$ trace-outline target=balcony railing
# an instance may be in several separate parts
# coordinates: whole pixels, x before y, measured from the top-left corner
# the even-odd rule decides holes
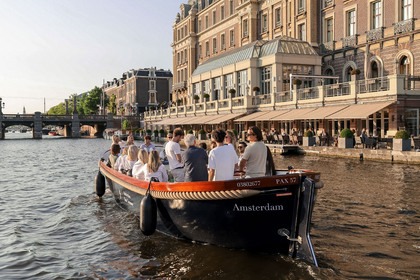
[[[187,81],[182,81],[184,82],[177,83],[173,85],[173,90],[175,90],[186,89],[187,87]]]
[[[366,32],[366,40],[367,42],[376,41],[383,39],[383,32],[384,28],[382,27],[374,29],[373,29]]]
[[[342,38],[342,46],[343,48],[350,47],[356,47],[358,42],[357,41],[357,35],[350,35],[352,36],[348,36],[344,38]]]
[[[388,91],[389,89],[389,79],[385,77],[380,77],[378,78],[374,78],[358,81],[357,80],[357,85],[358,93],[362,94],[367,93],[384,91]]]
[[[394,24],[394,35],[406,33],[410,32],[414,30],[414,19],[410,19],[402,21],[401,21]]]

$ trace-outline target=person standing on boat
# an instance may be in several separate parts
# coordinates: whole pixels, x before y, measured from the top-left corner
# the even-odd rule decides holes
[[[250,143],[246,148],[239,164],[239,170],[244,171],[246,166],[246,177],[258,177],[265,176],[266,174],[267,152],[267,148],[263,141],[263,136],[261,131],[257,126],[252,126],[248,128],[247,134],[247,138]]]
[[[156,149],[154,144],[151,141],[151,136],[149,135],[147,135],[144,137],[145,141],[144,143],[140,145],[140,149],[144,150],[149,153],[154,150]]]
[[[172,133],[168,133],[167,136],[167,141],[163,144],[162,149],[160,153],[161,162],[162,161],[168,160],[167,159],[165,149],[166,146],[168,142],[172,140],[173,136],[173,134]]]
[[[169,168],[174,178],[174,182],[184,182],[184,167],[182,163],[181,148],[179,144],[184,135],[184,131],[180,128],[176,128],[173,132],[173,136],[172,140],[167,143],[165,147],[165,153],[167,157],[169,164]]]
[[[209,167],[208,175],[208,181],[231,180],[234,178],[234,172],[236,167],[238,163],[238,157],[234,149],[228,145],[224,145],[224,142],[226,134],[224,130],[214,130],[212,133],[212,140],[216,141],[217,146],[209,152],[209,156],[208,169]]]
[[[182,156],[184,164],[185,174],[185,182],[200,181],[208,181],[208,173],[207,168],[208,160],[208,156],[206,152],[203,148],[196,146],[196,137],[191,134],[187,134],[184,138],[184,142],[187,147],[187,149]]]

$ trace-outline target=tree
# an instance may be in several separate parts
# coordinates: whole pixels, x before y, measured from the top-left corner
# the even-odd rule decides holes
[[[108,103],[107,101],[107,105],[108,111],[115,115],[116,115],[117,111],[116,96],[117,95],[113,94],[109,97]]]
[[[87,96],[82,96],[82,101],[83,113],[86,114],[93,114],[97,113],[99,109],[98,107],[101,103],[102,93],[102,89],[96,86],[95,87],[95,88],[88,92]]]

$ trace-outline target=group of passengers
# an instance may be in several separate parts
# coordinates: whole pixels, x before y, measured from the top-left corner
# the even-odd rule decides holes
[[[121,142],[118,136],[114,136],[108,163],[111,167],[120,172],[139,179],[149,181],[153,176],[161,182],[168,182],[168,171],[162,163],[161,158],[166,157],[168,161],[169,171],[175,182],[210,181],[229,180],[234,179],[236,173],[249,178],[275,174],[275,170],[272,156],[270,151],[263,142],[263,136],[261,130],[257,127],[253,126],[247,129],[247,142],[243,141],[237,143],[235,135],[232,131],[219,129],[211,131],[211,144],[209,152],[204,142],[197,145],[196,137],[191,134],[184,135],[184,131],[180,128],[176,128],[172,133],[168,134],[168,140],[164,145],[163,151],[159,154],[149,137],[145,136],[145,143],[138,147],[134,144],[134,138],[129,137],[125,143]],[[182,138],[187,149],[182,153],[180,143]]]

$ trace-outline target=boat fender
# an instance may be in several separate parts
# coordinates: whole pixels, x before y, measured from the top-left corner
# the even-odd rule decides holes
[[[98,174],[96,176],[95,181],[96,185],[95,186],[96,190],[96,194],[100,197],[102,197],[105,193],[106,184],[105,183],[105,178],[103,174],[99,171],[98,170]]]
[[[150,190],[151,185],[152,181],[159,181],[152,177],[149,183],[149,184],[145,197],[141,200],[140,207],[140,228],[143,234],[147,236],[151,235],[155,232],[156,228],[157,220],[157,207],[155,199],[152,196]]]

